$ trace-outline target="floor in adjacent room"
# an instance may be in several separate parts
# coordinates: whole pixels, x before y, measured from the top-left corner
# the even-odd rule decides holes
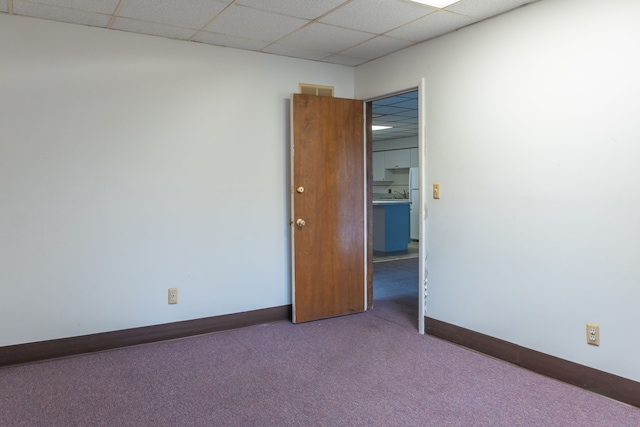
[[[401,259],[412,258],[416,258],[419,256],[419,252],[418,241],[411,241],[408,245],[407,251],[388,252],[374,251],[373,256],[373,263],[381,262],[390,261]]]

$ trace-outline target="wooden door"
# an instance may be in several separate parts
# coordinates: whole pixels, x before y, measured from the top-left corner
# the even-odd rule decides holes
[[[363,101],[296,94],[292,97],[292,197],[291,205],[292,223],[292,278],[293,322],[297,323],[365,311],[367,297],[366,270],[366,195],[364,117],[364,106]]]

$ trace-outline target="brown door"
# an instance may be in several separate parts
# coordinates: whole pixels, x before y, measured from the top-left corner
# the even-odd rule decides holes
[[[365,167],[364,106],[363,101],[296,94],[292,98],[292,274],[293,323],[297,323],[365,311],[366,304],[365,259],[366,244]]]

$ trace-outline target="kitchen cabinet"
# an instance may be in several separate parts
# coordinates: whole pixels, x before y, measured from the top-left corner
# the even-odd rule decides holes
[[[392,150],[384,152],[385,154],[385,168],[388,169],[410,168],[410,149],[400,149],[398,150]]]
[[[408,200],[405,201],[373,201],[373,251],[387,252],[406,251],[410,240],[410,204]]]
[[[386,169],[385,162],[385,152],[372,152],[372,169],[373,181],[383,182],[394,182],[394,172]]]
[[[410,151],[410,167],[418,167],[419,165],[419,153],[418,148],[411,148]]]

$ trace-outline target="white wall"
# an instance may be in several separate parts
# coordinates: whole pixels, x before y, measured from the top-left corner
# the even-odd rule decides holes
[[[545,0],[356,68],[356,97],[362,97],[410,82],[407,87],[426,76],[427,180],[441,182],[441,200],[428,200],[429,253],[427,262],[429,273],[427,312],[429,316],[543,352],[638,381],[640,377],[640,341],[636,340],[640,297],[640,187],[640,128],[637,123],[640,106],[640,62],[638,56],[640,1],[610,1],[606,7],[594,0]],[[584,327],[588,321],[600,324],[601,347],[587,346]]]
[[[0,346],[157,324],[290,304],[288,245],[288,99],[301,82],[335,86],[337,96],[353,97],[353,68],[112,31],[0,14],[0,211],[0,285],[2,289]],[[179,305],[167,305],[167,288],[179,287]]]
[[[375,141],[372,144],[372,151],[384,151],[388,150],[410,148],[414,148],[418,147],[418,138],[417,133],[415,137],[408,137],[389,140]],[[416,134],[417,132],[417,124],[416,126]]]

